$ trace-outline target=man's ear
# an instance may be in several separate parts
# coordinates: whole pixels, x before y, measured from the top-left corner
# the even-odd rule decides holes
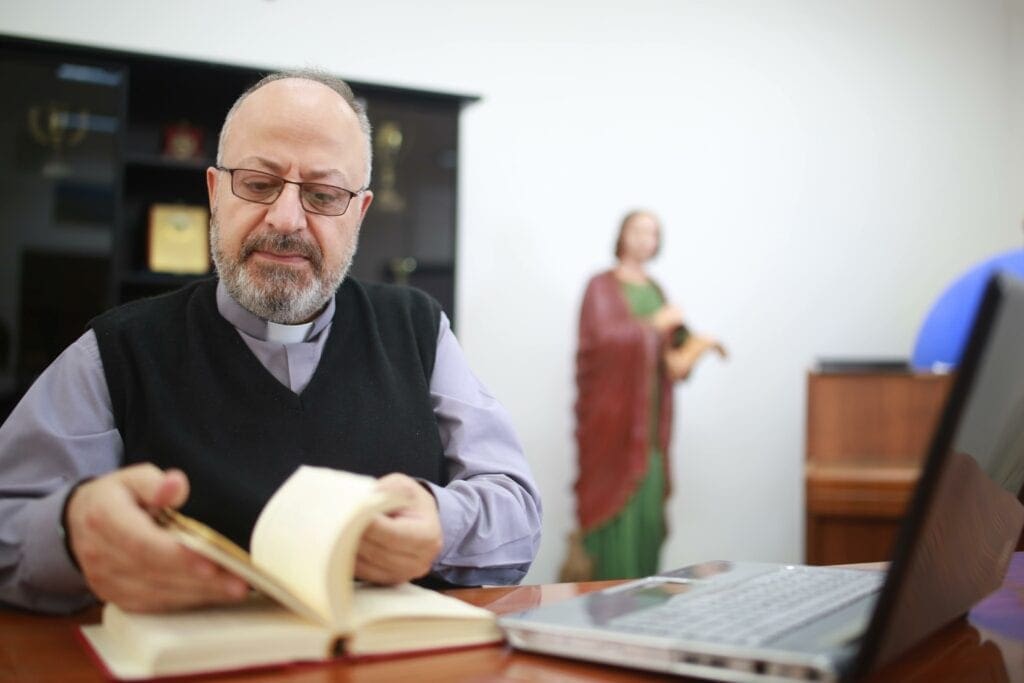
[[[365,190],[359,197],[359,203],[358,207],[359,211],[359,222],[361,223],[373,199],[373,192],[369,190]]]
[[[216,204],[216,195],[220,172],[215,167],[208,167],[206,170],[206,181],[208,192],[208,199],[211,213],[213,212]]]

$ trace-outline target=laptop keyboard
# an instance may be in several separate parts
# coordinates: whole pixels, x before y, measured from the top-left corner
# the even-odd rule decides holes
[[[677,596],[660,606],[633,612],[610,620],[606,626],[640,634],[753,646],[769,643],[790,632],[854,602],[879,590],[885,577],[885,572],[818,568],[797,566],[780,568],[712,591]]]

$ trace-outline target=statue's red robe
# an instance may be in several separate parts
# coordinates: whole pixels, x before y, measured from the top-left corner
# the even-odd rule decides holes
[[[586,533],[615,517],[639,486],[647,471],[650,451],[652,381],[659,375],[655,371],[661,359],[666,339],[656,329],[634,317],[612,270],[592,277],[586,289],[581,311],[576,369],[577,373],[576,436],[578,451],[578,476],[575,486],[578,519],[581,530]],[[672,401],[671,380],[661,373],[657,438],[665,473],[665,496],[669,494],[670,483],[668,449],[671,432]]]

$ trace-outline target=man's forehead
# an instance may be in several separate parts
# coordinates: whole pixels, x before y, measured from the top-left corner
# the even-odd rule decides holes
[[[355,178],[349,178],[357,169],[347,169],[351,164],[365,165],[365,139],[356,114],[339,94],[324,84],[304,79],[290,78],[271,82],[250,94],[240,105],[229,128],[225,149],[233,164],[280,174],[284,172],[300,172],[303,178],[340,177],[348,181],[360,182]],[[294,167],[297,161],[302,168]]]
[[[306,163],[296,168],[275,158],[261,154],[253,154],[240,157],[236,163],[240,167],[255,170],[260,170],[283,176],[291,174],[296,174],[303,179],[310,180],[329,178],[345,180],[349,177],[345,170],[336,165],[311,163]]]
[[[353,109],[338,92],[323,83],[303,78],[283,78],[266,84],[249,94],[239,106],[238,114],[280,109],[285,110],[306,109],[317,110],[320,114],[333,115],[356,122],[357,118]]]

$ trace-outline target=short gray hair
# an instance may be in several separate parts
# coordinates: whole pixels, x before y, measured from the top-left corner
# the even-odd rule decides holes
[[[364,186],[369,186],[372,168],[372,128],[363,102],[355,96],[347,82],[322,70],[314,68],[302,68],[275,72],[267,75],[243,92],[228,111],[219,134],[216,161],[217,166],[223,166],[223,151],[228,132],[234,116],[244,100],[251,94],[262,87],[274,81],[293,78],[307,80],[322,84],[340,95],[354,112],[365,139],[366,165],[365,171],[366,175]]]

